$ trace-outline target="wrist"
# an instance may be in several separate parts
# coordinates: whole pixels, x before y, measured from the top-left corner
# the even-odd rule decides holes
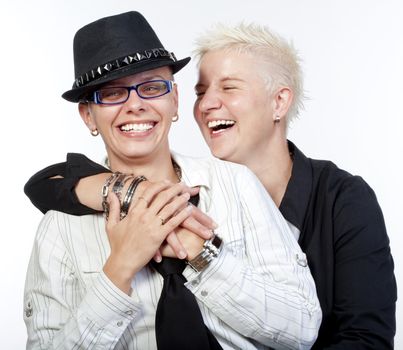
[[[200,272],[204,270],[220,253],[223,241],[220,237],[213,233],[213,235],[211,239],[205,241],[203,245],[202,249],[199,254],[198,254],[187,262],[189,266],[193,268],[196,272]]]
[[[88,207],[98,211],[102,211],[102,201],[99,196],[99,189],[106,180],[110,177],[110,173],[102,173],[90,176],[82,178],[77,183],[74,188],[75,193],[80,203]]]
[[[113,257],[109,257],[105,263],[103,270],[104,273],[114,285],[125,293],[130,295],[131,289],[131,284],[134,276],[137,271],[133,271],[133,269],[125,264],[119,264],[118,262],[114,261]]]

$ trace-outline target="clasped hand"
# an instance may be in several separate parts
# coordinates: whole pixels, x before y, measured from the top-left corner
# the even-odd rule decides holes
[[[120,220],[120,204],[118,198],[112,192],[108,198],[110,208],[109,219],[106,223],[106,228],[111,248],[111,252],[104,266],[104,271],[114,284],[126,293],[130,292],[131,282],[135,274],[153,258],[157,261],[161,261],[161,256],[175,256],[182,259],[187,257],[191,258],[199,253],[205,240],[211,238],[212,230],[216,226],[212,219],[197,208],[188,203],[190,196],[198,193],[198,188],[190,188],[181,182],[175,184],[165,181],[154,183],[147,181],[140,183],[131,206],[125,219]]]

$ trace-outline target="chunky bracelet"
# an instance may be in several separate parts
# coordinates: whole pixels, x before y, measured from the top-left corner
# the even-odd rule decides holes
[[[120,203],[122,199],[122,190],[126,182],[130,179],[134,177],[134,175],[130,174],[120,174],[117,178],[112,188],[112,192],[115,193],[119,200]]]
[[[142,176],[137,176],[139,177],[134,178],[129,186],[121,206],[120,217],[121,220],[126,217],[136,189],[141,182],[147,180],[146,177]]]
[[[102,188],[101,194],[102,196],[102,206],[103,210],[106,220],[108,219],[109,213],[109,206],[107,200],[108,193],[109,191],[109,187],[113,181],[115,181],[117,177],[121,175],[121,173],[119,172],[114,172],[105,182]]]

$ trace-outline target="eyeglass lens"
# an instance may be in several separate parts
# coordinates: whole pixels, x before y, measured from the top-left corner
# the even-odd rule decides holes
[[[130,87],[109,87],[98,90],[97,95],[99,102],[104,103],[117,103],[126,101],[128,98],[131,90],[136,90],[139,97],[144,98],[153,98],[161,96],[169,92],[169,81],[157,80],[159,81],[151,81],[142,83],[136,86]]]

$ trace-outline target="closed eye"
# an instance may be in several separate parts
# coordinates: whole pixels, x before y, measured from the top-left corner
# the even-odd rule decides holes
[[[223,89],[224,91],[228,90],[232,90],[237,88],[234,86],[224,86]]]

